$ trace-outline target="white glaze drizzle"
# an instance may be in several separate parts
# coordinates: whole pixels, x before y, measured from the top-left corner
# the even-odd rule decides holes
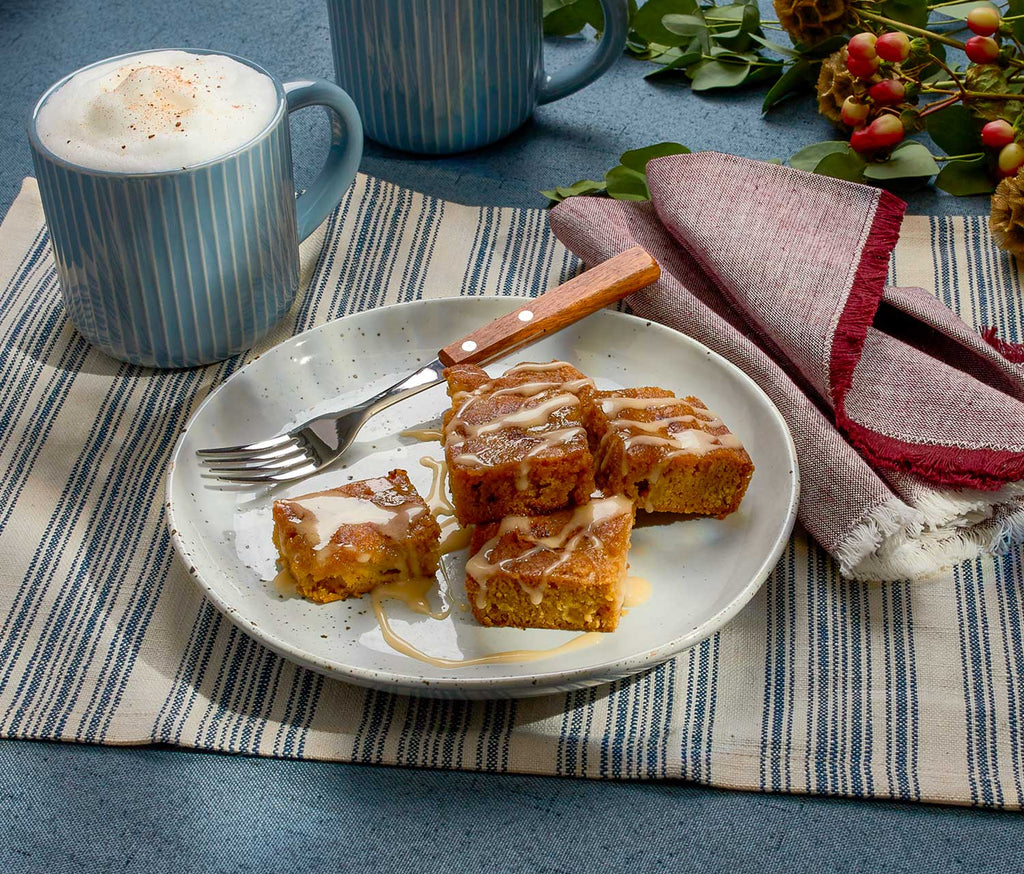
[[[455,515],[455,508],[448,496],[445,488],[448,472],[447,462],[428,456],[420,457],[419,463],[432,471],[432,479],[430,489],[426,501],[435,517]]]
[[[530,470],[527,460],[578,439],[585,439],[585,429],[581,426],[551,428],[553,415],[560,410],[579,406],[578,390],[594,383],[587,376],[562,382],[542,379],[496,388],[499,380],[489,380],[471,391],[457,392],[453,398],[456,410],[444,429],[444,441],[455,462],[466,467],[487,467],[487,463],[476,453],[459,451],[467,441],[511,429],[516,429],[538,442],[520,459],[516,478],[517,491],[526,491],[530,485]],[[509,395],[519,396],[530,400],[539,399],[536,403],[479,423],[466,422],[466,414],[482,398],[495,398]],[[522,363],[510,369],[500,379],[519,373],[550,372],[571,366],[564,362],[556,361],[545,364]]]
[[[724,423],[712,411],[675,397],[641,397],[613,396],[600,399],[601,410],[608,419],[608,430],[603,436],[598,449],[599,466],[604,467],[609,456],[606,452],[608,441],[614,437],[622,439],[625,451],[622,458],[623,477],[629,472],[628,451],[635,446],[657,446],[668,450],[658,460],[645,477],[648,486],[647,499],[643,508],[649,512],[653,511],[652,494],[655,485],[672,459],[683,456],[703,456],[712,451],[725,448],[742,449],[742,444],[736,436],[724,429]],[[651,421],[641,421],[616,415],[626,409],[653,409],[684,405],[692,410],[691,414],[669,416]],[[688,425],[695,426],[674,429],[672,425]]]
[[[287,508],[298,507],[304,512],[300,515],[291,514],[298,530],[313,543],[315,551],[319,551],[330,545],[333,537],[343,525],[371,524],[390,539],[401,540],[406,536],[410,523],[424,511],[423,506],[409,500],[390,506],[374,502],[370,497],[324,493],[289,499],[286,504]],[[394,490],[393,485],[385,477],[365,481],[375,496]]]

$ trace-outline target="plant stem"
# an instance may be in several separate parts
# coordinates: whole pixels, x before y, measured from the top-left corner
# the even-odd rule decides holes
[[[948,89],[922,88],[920,93],[949,94],[955,95],[960,99],[965,98],[969,100],[1007,100],[1024,101],[1024,94],[1018,93],[982,92],[965,89],[961,92]]]
[[[778,61],[750,61],[745,59],[727,55],[723,56],[718,56],[706,54],[701,55],[702,60],[711,60],[723,63],[729,63],[751,67],[776,67],[782,63]]]
[[[965,160],[976,159],[984,156],[984,152],[976,152],[967,154],[951,156],[940,156],[932,155],[933,159],[937,162],[946,162],[956,160]]]
[[[963,84],[957,75],[944,61],[933,55],[929,55],[932,61],[943,69],[948,73],[959,92],[962,97],[966,97],[967,92]]]
[[[881,23],[902,31],[929,39],[933,39],[937,41],[961,50],[965,47],[964,43],[935,33],[931,31],[891,19],[881,15],[858,8],[857,15],[862,18]]]
[[[994,99],[995,100],[1009,100],[1024,101],[1024,94],[1016,93],[982,92],[967,90],[966,95],[969,99],[978,100]]]
[[[953,105],[961,100],[961,95],[957,94],[943,100],[937,101],[928,105],[921,110],[917,117],[920,119]]]
[[[858,8],[856,15],[861,18],[887,25],[898,30],[951,46],[960,50],[964,50],[964,43],[922,28],[920,28]],[[1006,63],[1011,66],[1018,67],[1024,67],[1024,61],[1014,58],[1006,58]]]

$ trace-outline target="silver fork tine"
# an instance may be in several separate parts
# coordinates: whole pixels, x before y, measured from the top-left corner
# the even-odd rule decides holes
[[[252,459],[237,461],[232,461],[207,459],[205,470],[216,473],[223,472],[237,472],[243,475],[245,471],[267,471],[287,469],[311,460],[309,453],[302,450],[285,457],[268,459]]]
[[[230,484],[270,484],[300,479],[326,467],[337,459],[351,445],[357,432],[371,416],[399,401],[442,382],[444,366],[435,358],[404,379],[360,403],[334,413],[321,415],[275,437],[245,445],[202,449],[196,450],[203,474]]]
[[[283,434],[275,437],[254,443],[245,445],[200,449],[195,450],[197,455],[205,456],[243,454],[248,455],[264,450],[276,448],[294,439],[288,434]]]
[[[217,473],[217,478],[223,482],[241,484],[264,484],[276,482],[284,482],[304,477],[319,470],[318,464],[311,462],[301,467],[290,469],[283,473],[269,473],[238,476],[227,473]]]
[[[251,462],[268,463],[305,451],[304,444],[297,439],[280,448],[248,454],[239,452],[217,456],[211,455],[205,455],[200,458],[201,463],[209,465],[228,463],[247,463]]]

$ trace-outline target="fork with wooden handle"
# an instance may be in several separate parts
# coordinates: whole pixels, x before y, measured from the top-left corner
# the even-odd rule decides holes
[[[633,247],[536,298],[525,301],[518,308],[442,348],[435,359],[401,381],[361,403],[332,414],[321,415],[275,437],[244,445],[196,450],[209,472],[227,483],[270,484],[300,479],[315,473],[341,457],[365,422],[373,415],[394,404],[443,381],[444,368],[460,363],[482,364],[561,329],[655,281],[661,273],[656,262],[643,248]]]

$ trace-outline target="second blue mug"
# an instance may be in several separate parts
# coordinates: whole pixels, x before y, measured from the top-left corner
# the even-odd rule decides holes
[[[367,135],[378,142],[405,151],[430,154],[455,153],[477,148],[502,138],[524,123],[537,105],[560,99],[586,86],[604,73],[623,52],[628,28],[627,0],[600,0],[606,22],[602,38],[590,56],[574,66],[550,76],[545,72],[542,58],[543,0],[328,0],[336,80],[357,104]]]

